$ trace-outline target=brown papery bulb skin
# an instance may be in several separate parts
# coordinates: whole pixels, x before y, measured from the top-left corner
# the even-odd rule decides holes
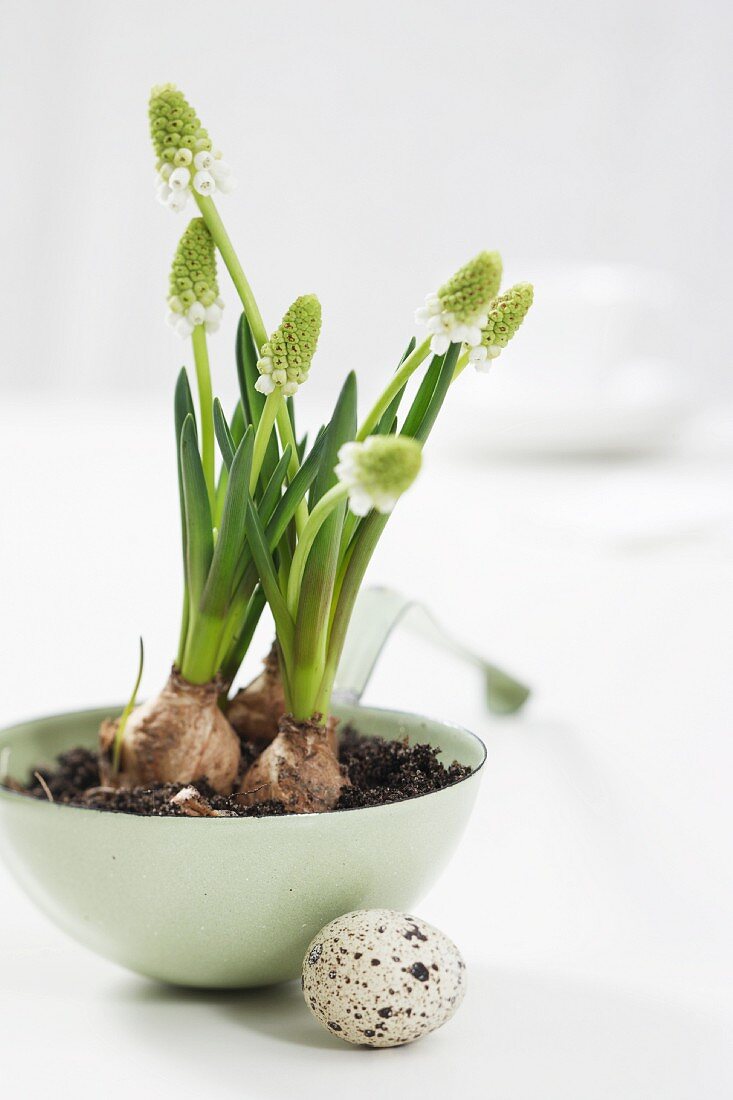
[[[333,724],[322,725],[319,714],[309,721],[296,721],[289,713],[281,719],[277,736],[255,761],[243,777],[238,798],[245,805],[250,806],[265,801],[273,800],[282,802],[287,813],[315,813],[333,809],[343,788],[350,783],[338,761],[334,746]]]
[[[105,720],[100,728],[101,770],[103,783],[116,787],[152,786],[164,783],[178,783],[186,785],[205,778],[213,789],[222,794],[231,793],[238,775],[241,754],[239,738],[217,704],[221,687],[217,681],[202,685],[190,684],[174,668],[162,692],[132,711],[124,731],[119,770],[112,773],[111,758],[118,720]]]
[[[280,720],[287,710],[279,667],[277,647],[274,643],[264,662],[262,672],[245,687],[236,693],[231,700],[227,712],[227,718],[239,735],[259,747],[269,744],[277,736]]]

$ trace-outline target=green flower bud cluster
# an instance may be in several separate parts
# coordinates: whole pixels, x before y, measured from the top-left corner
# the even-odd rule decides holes
[[[261,356],[257,365],[261,376],[256,385],[258,391],[269,395],[277,386],[282,387],[285,394],[292,395],[297,391],[299,385],[307,380],[312,360],[315,353],[321,327],[321,306],[317,297],[312,294],[299,297],[288,309],[279,327],[261,349]]]
[[[191,220],[179,242],[171,270],[169,303],[177,297],[186,309],[196,301],[201,302],[206,308],[215,302],[219,294],[219,290],[216,272],[215,245],[203,218],[199,217]]]
[[[168,321],[184,336],[189,336],[197,324],[204,324],[208,332],[214,332],[220,323],[222,303],[220,298],[216,270],[215,248],[213,240],[203,218],[193,218],[187,227],[177,247],[170,276],[168,305],[171,311]]]
[[[482,330],[482,346],[504,348],[515,334],[525,317],[533,301],[533,286],[528,283],[519,283],[511,288],[492,302],[488,312],[488,321]]]
[[[149,105],[149,116],[152,141],[158,160],[158,171],[165,162],[177,166],[187,166],[196,152],[211,150],[212,144],[208,133],[183,95],[172,83],[153,88]]]
[[[218,191],[227,194],[235,185],[230,166],[223,160],[221,153],[212,151],[210,138],[181,92],[172,83],[152,89],[149,110],[152,140],[157,156],[156,168],[159,178],[157,193],[160,202],[175,212],[183,212],[192,193],[206,198]]]
[[[425,323],[431,338],[430,347],[434,354],[441,355],[446,353],[451,343],[465,343],[472,347],[479,346],[481,339],[481,329],[486,322],[489,303],[498,292],[502,270],[501,258],[497,252],[484,251],[466,264],[435,293],[428,295],[424,306],[416,311],[416,322]]]
[[[356,515],[365,515],[373,508],[383,513],[390,513],[398,499],[412,484],[420,471],[422,460],[421,446],[413,439],[405,436],[375,436],[368,437],[364,442],[348,442],[340,448],[335,472],[339,480],[348,490],[350,508]]]
[[[469,360],[478,372],[488,372],[492,360],[496,358],[514,335],[525,317],[533,301],[533,286],[527,283],[519,283],[494,299],[489,308],[485,324],[481,331],[481,342],[469,351]]]
[[[438,294],[442,310],[452,315],[458,323],[470,325],[485,314],[489,303],[498,292],[502,273],[502,261],[498,252],[483,251],[466,264],[439,289]]]

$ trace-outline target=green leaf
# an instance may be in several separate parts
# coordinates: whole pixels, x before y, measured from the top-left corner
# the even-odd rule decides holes
[[[282,498],[281,493],[282,485],[286,476],[290,455],[290,448],[287,446],[261,498],[257,504],[258,514],[263,527],[268,523]],[[245,542],[237,567],[234,587],[239,595],[244,591],[249,599],[249,592],[256,582],[256,572],[251,565],[252,557],[249,547]]]
[[[296,511],[299,504],[307,492],[317,472],[322,448],[325,442],[322,436],[316,443],[292,482],[278,501],[269,520],[264,506],[267,490],[263,496],[259,505],[259,514],[260,524],[265,528],[265,541],[271,554],[275,553],[281,542]],[[248,565],[243,574],[238,587],[246,592],[249,586],[254,587],[258,570]]]
[[[286,405],[291,425],[294,438],[297,438],[296,433],[295,408],[295,403],[292,396],[288,396],[286,400]]]
[[[281,490],[286,477],[291,454],[290,446],[286,447],[257,505],[259,517],[263,525],[267,524],[281,498]]]
[[[236,447],[228,424],[220,402],[217,397],[214,401],[213,410],[214,428],[224,464],[227,470],[230,469],[235,455]]]
[[[233,623],[242,622],[257,588],[259,573],[253,558],[253,552],[248,537],[238,567],[238,576],[229,611],[229,618]],[[260,529],[264,529],[266,522],[278,503],[277,495],[285,475],[285,469],[279,468],[288,466],[289,454],[284,454],[277,473],[260,502],[258,518]],[[247,649],[238,645],[237,638],[241,636],[241,628],[238,635],[228,641],[223,639],[225,647],[220,660],[222,667],[226,665],[231,674],[227,678],[232,680]],[[264,534],[264,540],[271,557],[275,552],[277,539],[275,534]],[[287,526],[290,517],[285,513],[282,520],[283,526]],[[273,495],[270,491],[273,487],[277,490]],[[272,524],[270,520],[268,531]]]
[[[241,400],[236,403],[230,422],[230,433],[236,449],[242,441],[247,426],[249,426],[245,421]]]
[[[246,315],[243,311],[240,317],[236,335],[235,350],[235,358],[239,388],[244,420],[247,427],[251,424],[256,428],[264,401],[263,396],[252,390],[252,403],[250,399],[250,388],[248,382],[248,374],[253,367],[256,371],[256,351]]]
[[[426,413],[441,371],[443,356],[433,356],[427,369],[421,381],[404,422],[401,433],[412,437],[419,427]]]
[[[407,381],[397,393],[385,410],[376,427],[373,434],[383,435],[390,434],[394,429],[396,419],[399,408],[406,389]],[[416,345],[416,339],[413,337],[410,341],[402,356],[398,365],[397,370],[413,351]]]
[[[406,348],[396,369],[398,369],[412,353],[415,349],[416,345],[416,339],[413,335]]]
[[[326,665],[319,700],[319,705],[327,706],[330,689],[342,650],[354,605],[369,563],[389,517],[372,511],[360,523],[348,545],[343,549],[339,575],[340,586],[330,628]],[[429,434],[448,391],[460,350],[460,344],[452,344],[445,356],[435,357],[420,387],[402,430],[402,434],[409,435],[424,443]]]
[[[190,601],[187,577],[187,535],[182,471],[181,464],[181,439],[184,422],[189,415],[195,424],[195,412],[193,400],[186,370],[182,367],[177,379],[174,397],[174,420],[176,447],[176,458],[181,528],[181,539],[184,579],[184,587],[179,646],[177,658],[177,665],[181,662],[187,634],[190,612],[189,607]]]
[[[230,685],[234,680],[245,656],[249,649],[253,636],[266,602],[262,586],[258,584],[250,599],[247,609],[242,619],[240,631],[229,647],[220,671],[225,684]]]
[[[331,688],[340,658],[354,606],[368,565],[389,517],[373,510],[362,521],[348,547],[339,571],[340,586],[332,613],[328,642],[326,663],[319,695],[319,702],[324,707],[328,706]]]
[[[307,709],[307,701],[300,696],[300,689],[294,681],[302,682],[304,692],[308,692],[304,676],[297,676],[301,669],[319,670],[325,661],[328,629],[331,611],[331,604],[338,567],[341,537],[346,507],[345,499],[336,507],[323,524],[316,537],[310,551],[303,575],[298,602],[295,639],[295,668],[291,669],[286,663],[292,687],[299,694],[299,707]],[[341,446],[354,438],[357,428],[357,399],[356,378],[352,371],[348,376],[341,391],[331,420],[324,435],[323,450],[310,496],[311,508],[337,481],[334,469]]]
[[[413,407],[417,405],[414,418],[412,407],[402,429],[402,434],[411,436],[422,443],[428,438],[448,391],[460,352],[461,345],[454,342],[444,356],[435,357],[438,361],[436,367],[433,362],[422,383],[432,381],[432,372],[434,367],[436,375],[430,394],[426,391],[421,395],[422,385],[418,391]]]
[[[337,479],[334,470],[337,460],[338,452],[344,443],[353,439],[356,433],[356,406],[357,402],[356,379],[354,372],[350,372],[341,390],[331,419],[325,430],[325,441],[320,460],[318,473],[310,491],[309,510],[335,484]]]
[[[237,402],[232,413],[229,429],[234,452],[238,447],[244,437],[244,417],[241,400]],[[227,494],[227,481],[230,474],[226,463],[222,463],[219,473],[219,483],[217,487],[217,503],[215,527],[219,527],[221,520],[221,515]]]
[[[298,506],[311,486],[319,470],[326,441],[326,435],[322,432],[293,480],[288,486],[279,501],[267,525],[267,535],[269,546],[276,547],[294,516]]]
[[[195,408],[186,369],[182,367],[177,378],[174,396],[174,407],[176,442],[178,447],[180,442],[181,434],[186,417],[190,415],[195,423]]]
[[[277,576],[265,535],[255,507],[250,496],[246,516],[246,531],[253,558],[264,592],[275,622],[279,640],[284,654],[290,654],[293,635],[293,623],[287,608],[286,602],[280,591]]]
[[[400,403],[404,394],[405,386],[398,393],[386,410],[372,434],[377,435],[389,435],[395,432],[397,425],[397,414]]]
[[[194,421],[192,415],[186,415],[181,432],[180,454],[183,488],[186,534],[186,574],[191,604],[191,613],[195,614],[205,586],[213,554],[212,522],[207,489],[200,457]]]
[[[238,401],[234,410],[229,428],[233,453],[240,444],[244,435],[245,427],[241,401]],[[223,462],[219,476],[216,493],[216,502],[215,527],[220,525],[225,498],[228,476],[228,466]],[[224,410],[220,410],[222,417]]]
[[[127,723],[136,705],[137,696],[142,678],[144,665],[144,644],[141,636],[139,642],[139,657],[137,675],[130,697],[121,714],[114,737],[111,767],[112,773],[116,774],[119,770],[122,746]]]
[[[226,614],[235,584],[235,574],[242,555],[244,541],[249,479],[252,461],[254,430],[250,425],[231,462],[221,526],[201,603],[202,613],[221,618]]]
[[[182,471],[181,466],[181,440],[184,423],[188,417],[192,418],[195,433],[195,410],[191,391],[186,370],[183,367],[179,373],[175,389],[174,400],[174,415],[177,461],[181,521],[182,527],[182,541],[184,568],[186,560],[186,529]]]

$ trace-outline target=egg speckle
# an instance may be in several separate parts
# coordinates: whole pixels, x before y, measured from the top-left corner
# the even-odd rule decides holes
[[[460,1004],[465,992],[465,964],[455,944],[443,933],[425,922],[407,914],[381,909],[356,911],[341,916],[324,927],[309,945],[303,962],[302,985],[306,1002],[317,1019],[334,1035],[348,1042],[376,1047],[389,1047],[411,1042],[439,1027],[450,1019]]]

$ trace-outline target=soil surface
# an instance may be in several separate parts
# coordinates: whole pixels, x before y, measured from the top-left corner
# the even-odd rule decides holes
[[[337,811],[392,803],[440,790],[468,776],[472,770],[455,762],[446,767],[438,758],[438,750],[426,745],[408,745],[406,741],[387,741],[380,738],[364,738],[351,728],[346,728],[341,737],[339,757],[346,770],[353,786],[344,788],[336,806]],[[181,785],[163,784],[147,789],[142,787],[114,790],[100,786],[98,754],[84,748],[77,748],[59,756],[54,767],[39,769],[30,777],[26,788],[17,788],[32,797],[64,804],[148,816],[188,816],[180,804],[171,801],[182,790]],[[236,794],[228,797],[215,794],[203,780],[193,785],[214,816],[243,817],[281,816],[286,813],[282,803],[272,801],[250,806],[243,805]],[[243,742],[242,772],[249,767],[257,755],[249,742]]]

